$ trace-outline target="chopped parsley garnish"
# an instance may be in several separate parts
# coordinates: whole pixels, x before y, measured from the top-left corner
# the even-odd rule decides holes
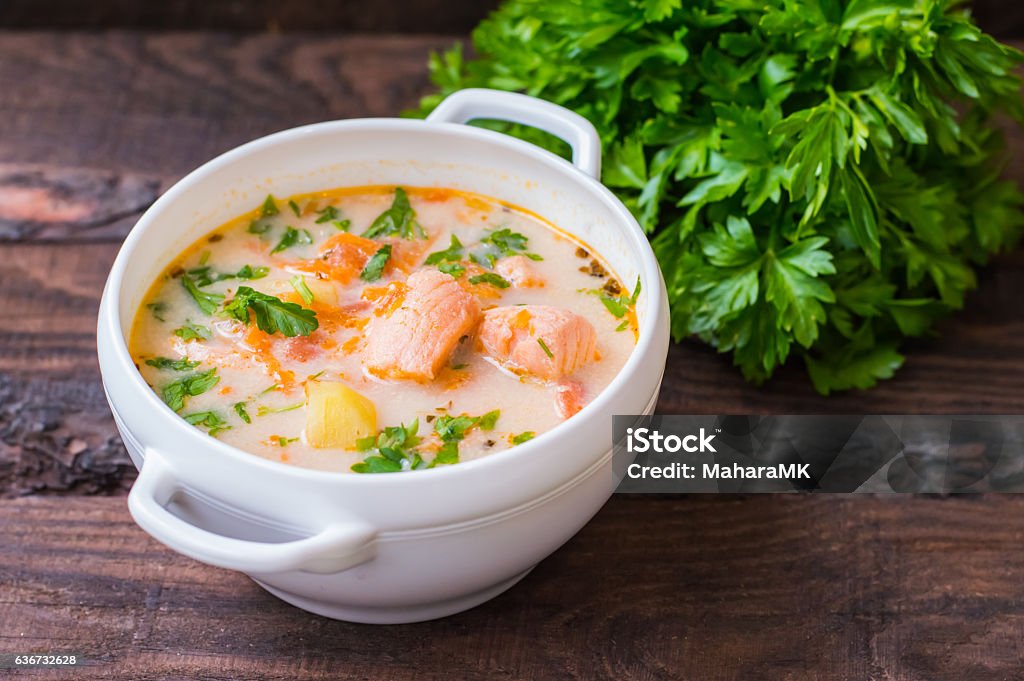
[[[340,213],[335,206],[330,205],[317,212],[320,215],[314,223],[321,224],[330,222],[337,230],[347,232],[351,226],[351,220],[347,219],[340,219]]]
[[[290,279],[290,284],[300,296],[306,305],[311,305],[314,301],[314,296],[312,292],[301,275],[297,275]]]
[[[201,310],[208,315],[213,314],[226,297],[222,294],[209,292],[201,290],[199,284],[188,274],[181,275],[181,281],[183,286],[193,299]]]
[[[619,324],[616,328],[615,330],[616,332],[620,332],[628,328],[629,326],[629,320],[625,320]]]
[[[260,209],[260,216],[264,218],[279,215],[279,209],[274,198],[271,194],[268,194]]]
[[[610,297],[599,290],[595,292],[607,310],[614,316],[621,319],[628,313],[630,307],[635,305],[641,291],[641,283],[638,276],[633,293],[629,296]]]
[[[531,431],[526,431],[517,435],[516,435],[511,438],[511,443],[514,445],[518,445],[528,441],[532,439],[536,436],[535,432]]]
[[[459,462],[459,443],[463,440],[472,428],[476,427],[486,431],[493,430],[500,415],[500,410],[494,410],[478,417],[474,417],[464,414],[459,416],[441,415],[434,421],[433,428],[442,442],[442,446],[436,454],[429,467],[435,467],[439,465],[451,465]]]
[[[352,471],[358,473],[389,473],[430,468],[415,447],[422,441],[418,434],[418,419],[414,419],[408,426],[404,425],[387,427],[376,436],[361,437],[357,442],[357,449],[362,452],[376,452],[369,455],[362,461],[351,466]]]
[[[466,268],[462,264],[456,263],[445,262],[438,265],[438,270],[444,273],[448,274],[457,279],[461,277],[466,272]]]
[[[459,416],[451,416],[446,414],[438,417],[434,422],[434,430],[443,442],[458,442],[463,440],[468,430],[477,424],[479,420],[477,417],[472,417],[464,414]]]
[[[444,250],[434,252],[428,255],[425,261],[425,265],[434,265],[445,262],[456,263],[462,259],[463,255],[463,245],[453,233],[450,237],[450,244],[448,248]]]
[[[528,239],[525,235],[512,231],[508,228],[500,228],[490,232],[481,239],[480,244],[484,247],[470,254],[470,259],[484,267],[493,268],[497,259],[513,255],[522,255],[536,261],[544,259],[539,255],[534,253],[525,252],[528,245]]]
[[[295,404],[282,407],[269,407],[261,405],[257,408],[257,416],[264,416],[269,414],[289,412],[300,408],[305,405],[303,401]]]
[[[278,243],[269,253],[275,254],[297,245],[308,245],[313,243],[312,235],[305,229],[298,230],[291,226],[287,226],[285,232]]]
[[[377,281],[382,275],[385,266],[391,256],[392,246],[389,244],[381,247],[367,262],[359,276],[363,281],[372,282]]]
[[[204,266],[191,269],[185,273],[193,278],[196,285],[200,287],[206,286],[216,282],[233,279],[248,280],[253,280],[265,277],[269,272],[269,267],[262,266],[254,268],[248,264],[241,267],[237,273],[215,273],[210,266]]]
[[[284,301],[276,297],[258,292],[247,286],[240,286],[234,298],[224,306],[224,313],[248,325],[251,320],[250,311],[255,314],[257,328],[269,334],[279,332],[288,337],[307,336],[317,329],[319,325],[315,311],[304,308],[298,304]]]
[[[252,234],[262,235],[266,233],[270,230],[271,226],[265,219],[259,218],[252,221],[248,228],[248,232]]]
[[[232,428],[216,411],[204,411],[182,416],[187,422],[193,425],[207,427],[209,435],[214,436],[220,432]]]
[[[488,431],[493,430],[500,415],[500,410],[493,410],[486,413],[478,418],[477,425],[481,430]]]
[[[150,311],[154,318],[161,322],[165,322],[167,320],[162,315],[167,311],[168,307],[166,303],[162,301],[156,301],[146,304],[146,306]]]
[[[426,234],[420,224],[416,219],[416,214],[409,201],[408,196],[403,188],[397,187],[392,205],[375,219],[371,225],[362,235],[367,238],[375,238],[391,236],[398,236],[405,239],[410,239],[415,237],[426,238]]]
[[[296,442],[300,439],[299,437],[287,438],[283,436],[274,436],[273,439],[278,446],[284,447],[292,443]]]
[[[600,300],[611,314],[617,318],[622,318],[628,313],[628,301],[623,304],[623,298],[613,298],[605,295],[601,295]]]
[[[216,373],[216,367],[205,372],[189,375],[166,385],[161,392],[164,400],[174,411],[180,411],[183,407],[187,397],[200,395],[210,389],[220,381]]]
[[[289,200],[288,205],[296,217],[301,217],[301,210],[297,203],[293,200]]]
[[[464,363],[460,363],[450,367],[454,370],[462,370],[468,367],[468,364]]]
[[[340,213],[336,207],[332,205],[328,205],[323,209],[316,211],[319,216],[314,223],[321,224],[337,220],[340,218]]]
[[[208,262],[211,256],[211,252],[208,250],[204,250],[201,254],[198,262],[199,266],[205,266]]]
[[[489,284],[497,288],[502,289],[508,288],[511,284],[505,279],[496,273],[490,272],[486,272],[481,274],[470,277],[468,281],[472,284]]]
[[[260,396],[279,390],[281,388],[280,384],[275,383],[259,393]]]
[[[441,465],[450,465],[459,463],[459,451],[457,442],[445,442],[436,453],[434,458],[428,467],[432,468]]]
[[[166,357],[158,356],[145,361],[146,365],[162,370],[187,371],[196,367],[201,363],[198,361],[191,361],[186,357],[178,359],[174,359]]]
[[[553,359],[554,355],[550,349],[542,338],[536,338],[539,345],[548,357]]]
[[[352,465],[351,470],[357,473],[387,473],[434,468],[441,465],[451,465],[459,462],[458,444],[472,428],[477,427],[483,430],[493,430],[501,411],[495,410],[478,417],[463,415],[458,416],[442,415],[434,420],[433,427],[442,444],[431,462],[424,461],[416,446],[423,440],[418,434],[418,418],[407,426],[387,427],[376,436],[370,436],[357,440],[357,450],[370,453],[363,461]]]
[[[237,415],[247,424],[251,424],[252,422],[251,418],[246,409],[246,402],[244,401],[234,403],[233,408]]]
[[[175,330],[174,334],[184,340],[206,340],[212,337],[211,331],[207,327],[199,325],[187,321],[184,325]]]
[[[235,278],[243,280],[253,280],[265,277],[269,272],[269,267],[265,266],[259,266],[254,268],[249,265],[244,265],[238,272],[233,275],[220,275],[219,279]]]

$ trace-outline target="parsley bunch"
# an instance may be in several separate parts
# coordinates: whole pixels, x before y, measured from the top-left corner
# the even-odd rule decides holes
[[[1022,55],[981,32],[952,0],[544,0],[509,0],[474,31],[475,59],[466,63],[459,48],[431,58],[432,77],[443,92],[425,99],[420,113],[428,112],[445,94],[468,86],[524,91],[574,109],[596,124],[606,148],[603,182],[614,188],[651,236],[668,284],[674,338],[695,335],[731,356],[747,378],[760,384],[792,356],[801,358],[819,392],[868,387],[892,374],[904,362],[899,350],[905,338],[925,335],[940,317],[962,306],[965,293],[975,285],[975,270],[991,253],[1012,247],[1020,233],[1022,196],[1017,187],[998,178],[1005,149],[990,117],[1001,110],[1023,120],[1019,79],[1013,72]],[[541,132],[516,126],[496,126],[564,154],[564,145]]]

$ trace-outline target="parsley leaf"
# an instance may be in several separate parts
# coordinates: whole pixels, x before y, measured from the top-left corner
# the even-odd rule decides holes
[[[448,274],[457,279],[464,275],[467,270],[462,264],[445,262],[438,265],[438,270],[444,273]]]
[[[191,396],[197,396],[207,391],[219,382],[219,377],[216,373],[216,367],[205,372],[189,375],[166,385],[162,391],[163,400],[175,411],[180,411],[183,407],[187,398]]]
[[[211,332],[207,327],[199,325],[187,321],[184,325],[175,330],[174,334],[184,340],[209,340],[212,336]]]
[[[409,201],[406,191],[400,187],[396,187],[392,205],[374,220],[372,224],[362,235],[367,238],[375,238],[391,236],[398,236],[404,239],[411,239],[415,237],[425,238],[426,234],[420,224],[416,219],[416,214]]]
[[[408,426],[404,425],[387,427],[376,436],[371,436],[357,440],[357,447],[360,451],[373,453],[365,457],[363,461],[352,465],[351,470],[357,473],[389,473],[407,470],[421,470],[429,467],[416,448],[422,439],[418,436],[418,419],[414,419]]]
[[[257,327],[268,334],[279,332],[288,337],[307,336],[317,329],[319,325],[315,311],[307,309],[295,303],[283,301],[279,298],[256,291],[247,286],[240,286],[234,297],[223,309],[225,314],[246,324],[250,324],[251,318],[250,310],[255,316]]]
[[[233,408],[237,415],[247,424],[251,424],[252,422],[251,418],[247,411],[245,401],[234,403]]]
[[[279,242],[269,253],[275,254],[297,245],[308,245],[313,243],[312,237],[309,231],[304,229],[298,230],[291,226],[287,226],[285,232],[282,236]]]
[[[462,259],[463,255],[463,245],[453,233],[450,237],[450,244],[448,248],[444,250],[434,252],[428,255],[424,262],[427,265],[434,265],[447,262],[456,263]]]
[[[209,435],[214,436],[220,432],[231,428],[223,418],[216,411],[205,411],[184,415],[183,418],[189,423],[193,425],[207,427]]]
[[[271,194],[268,194],[260,209],[260,216],[264,218],[279,215],[279,209],[275,200]]]
[[[383,246],[370,257],[359,276],[363,281],[372,282],[379,280],[388,261],[392,252],[392,246],[388,244]]]
[[[193,299],[201,310],[208,315],[212,315],[224,299],[224,294],[213,293],[201,290],[198,284],[192,277],[187,274],[182,274],[181,281],[183,286]]]
[[[314,223],[321,224],[337,220],[340,218],[340,214],[337,208],[333,205],[329,205],[317,212],[319,216]]]
[[[261,236],[267,233],[271,228],[271,224],[262,218],[258,218],[252,221],[249,226],[247,231],[252,234],[261,235]]]
[[[265,266],[259,266],[254,268],[247,264],[242,267],[239,271],[232,275],[220,274],[217,280],[221,280],[233,278],[243,280],[251,280],[260,279],[266,276],[269,272],[269,267]]]
[[[621,298],[613,298],[606,295],[600,295],[599,298],[609,312],[617,318],[621,318],[625,316],[629,309],[628,304],[623,302]]]
[[[298,403],[281,407],[269,407],[264,405],[260,405],[257,410],[257,415],[260,416],[277,413],[284,413],[298,409],[304,406],[304,402],[300,402]]]
[[[518,445],[523,443],[532,439],[536,436],[535,432],[531,431],[526,431],[517,435],[516,435],[511,438],[511,444]]]
[[[311,305],[314,301],[314,296],[312,292],[301,275],[296,275],[289,280],[289,282],[293,288],[300,296],[306,305]]]
[[[467,415],[455,416],[451,416],[446,414],[435,419],[434,424],[434,429],[443,442],[457,442],[463,440],[467,431],[478,423],[478,419]]]
[[[528,239],[525,235],[512,231],[508,228],[501,228],[490,231],[479,240],[483,248],[470,253],[470,260],[484,267],[493,268],[499,258],[514,255],[522,255],[536,261],[543,259],[540,255],[526,251],[528,244]]]
[[[166,320],[163,315],[165,314],[168,308],[167,304],[162,301],[154,301],[145,305],[150,311],[154,318],[161,322],[165,322]]]
[[[234,279],[247,280],[253,280],[265,277],[269,272],[269,267],[261,266],[254,268],[248,264],[241,267],[237,273],[215,273],[210,266],[204,266],[191,269],[185,273],[194,279],[195,285],[200,287],[207,286],[215,282]]]
[[[148,359],[144,362],[149,366],[162,370],[186,371],[196,367],[201,363],[198,361],[190,361],[187,357],[176,359],[175,359],[160,356]]]
[[[470,277],[468,281],[472,284],[488,284],[500,289],[504,289],[509,287],[510,283],[498,274],[491,272],[484,272],[484,273]]]

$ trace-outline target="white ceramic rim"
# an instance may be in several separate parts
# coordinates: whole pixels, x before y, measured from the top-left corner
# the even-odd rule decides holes
[[[235,460],[239,465],[263,467],[272,472],[302,480],[331,478],[332,485],[419,485],[441,476],[450,478],[469,475],[539,454],[555,436],[586,423],[589,416],[599,411],[620,392],[653,348],[659,318],[666,313],[661,273],[648,239],[631,213],[611,191],[587,173],[558,156],[532,144],[494,131],[460,124],[396,118],[365,118],[317,123],[277,132],[244,144],[218,156],[189,173],[170,188],[144,213],[126,238],[113,264],[104,293],[105,306],[99,320],[109,335],[117,369],[128,374],[137,397],[146,403],[163,426],[186,432],[195,445]],[[412,475],[360,475],[310,469],[263,458],[222,442],[189,425],[163,402],[145,381],[130,356],[125,336],[120,328],[119,313],[124,273],[144,233],[165,205],[174,201],[221,168],[256,150],[313,134],[338,131],[350,132],[371,128],[382,131],[422,133],[431,126],[493,145],[532,155],[537,161],[566,175],[573,181],[583,184],[619,218],[619,224],[640,256],[638,268],[644,306],[637,342],[625,364],[607,387],[578,413],[561,424],[527,442],[505,451],[454,465],[419,471]]]

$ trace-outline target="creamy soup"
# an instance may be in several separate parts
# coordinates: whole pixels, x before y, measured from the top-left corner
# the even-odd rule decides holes
[[[182,253],[153,284],[136,316],[130,340],[131,353],[146,382],[186,421],[223,441],[258,456],[314,469],[363,473],[425,469],[486,456],[516,446],[572,417],[612,381],[635,345],[637,281],[632,287],[618,280],[598,255],[535,215],[493,199],[452,190],[361,186],[265,201],[253,211],[224,224]]]

